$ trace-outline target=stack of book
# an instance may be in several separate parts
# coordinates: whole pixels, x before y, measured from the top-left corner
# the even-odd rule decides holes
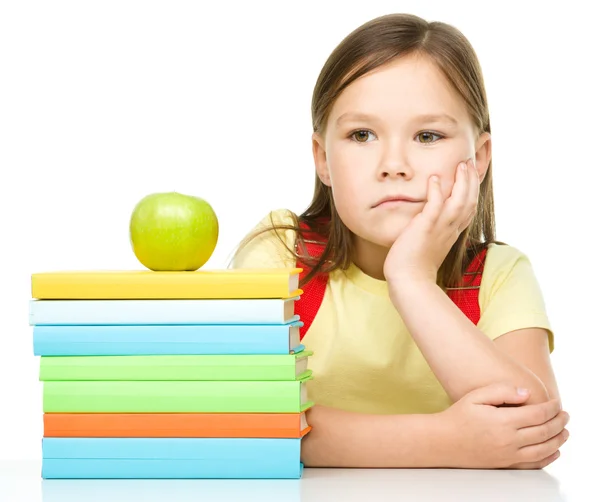
[[[43,383],[44,436],[42,440],[42,478],[301,478],[302,472],[300,453],[301,438],[310,431],[304,412],[313,404],[307,400],[306,383],[312,376],[307,364],[310,354],[300,343],[299,329],[302,324],[293,308],[303,291],[298,288],[299,269],[227,270],[184,272],[123,271],[33,273],[29,324],[33,326],[34,354],[40,356],[40,379]]]

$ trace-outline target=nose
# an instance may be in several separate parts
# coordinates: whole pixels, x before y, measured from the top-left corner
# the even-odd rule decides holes
[[[379,179],[394,178],[402,178],[408,180],[413,177],[413,171],[407,165],[395,167],[391,166],[385,166],[379,171],[378,176]]]
[[[414,172],[409,163],[399,155],[392,156],[388,154],[382,161],[378,170],[378,179],[381,180],[388,178],[401,178],[408,180],[414,176]]]
[[[409,180],[414,176],[414,172],[412,168],[407,155],[409,147],[410,146],[395,138],[389,141],[380,143],[382,148],[380,162],[377,174],[378,181],[384,180],[388,178],[395,179],[401,178],[405,180]]]

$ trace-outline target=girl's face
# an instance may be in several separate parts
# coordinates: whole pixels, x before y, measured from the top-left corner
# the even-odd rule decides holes
[[[348,86],[336,100],[329,116],[324,138],[315,133],[313,137],[313,152],[319,177],[326,185],[331,186],[336,208],[342,220],[359,240],[389,248],[414,216],[421,212],[426,202],[428,179],[435,174],[439,176],[444,197],[448,197],[451,193],[457,167],[460,162],[472,157],[482,180],[489,163],[490,149],[489,133],[477,137],[464,102],[429,58],[410,55],[394,61],[358,79]],[[410,197],[416,202],[379,202],[388,197]]]

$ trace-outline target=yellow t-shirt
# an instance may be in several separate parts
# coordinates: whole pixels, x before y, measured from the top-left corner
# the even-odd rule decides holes
[[[331,273],[321,306],[302,343],[315,354],[308,359],[314,378],[307,384],[309,398],[319,404],[349,411],[381,414],[435,413],[446,409],[452,402],[428,365],[389,298],[386,282],[367,275],[354,265],[348,269]],[[478,328],[492,340],[510,331],[531,327],[546,328],[549,334],[549,348],[553,350],[553,336],[547,316],[542,295],[528,258],[515,247],[491,244],[488,250],[479,295],[481,315]],[[267,231],[239,250],[233,261],[234,268],[294,267],[296,261],[273,231]],[[291,224],[292,216],[288,210],[278,210],[271,213],[274,223]],[[290,248],[294,248],[295,234],[290,230],[278,230],[279,234]],[[271,227],[268,214],[255,228]]]

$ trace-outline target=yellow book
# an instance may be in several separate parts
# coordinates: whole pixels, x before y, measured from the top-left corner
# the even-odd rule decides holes
[[[275,268],[271,269],[234,269],[186,271],[152,271],[148,270],[130,271],[112,271],[106,270],[35,273],[31,275],[32,297],[36,299],[233,299],[288,298],[296,297],[302,294],[299,283],[300,268]]]

